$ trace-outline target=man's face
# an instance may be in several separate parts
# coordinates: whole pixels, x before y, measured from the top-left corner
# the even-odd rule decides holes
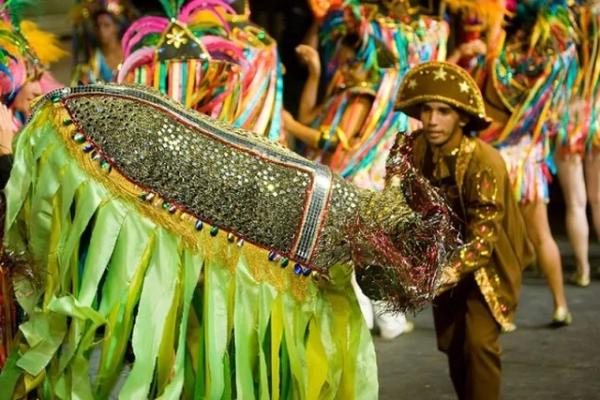
[[[462,135],[461,125],[465,125],[461,121],[461,115],[453,108],[447,104],[442,102],[427,102],[422,105],[420,119],[423,125],[423,130],[428,143],[435,146],[441,146],[448,142],[455,135]]]

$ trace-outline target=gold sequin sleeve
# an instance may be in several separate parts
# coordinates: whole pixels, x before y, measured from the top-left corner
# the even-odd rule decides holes
[[[457,279],[482,267],[489,263],[498,237],[500,226],[504,212],[503,200],[504,196],[498,183],[498,179],[491,167],[479,171],[473,175],[465,177],[472,180],[471,182],[465,181],[464,212],[467,223],[465,231],[465,245],[456,251],[451,260],[450,265]]]

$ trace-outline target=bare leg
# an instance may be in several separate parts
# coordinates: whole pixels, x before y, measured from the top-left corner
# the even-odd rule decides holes
[[[588,255],[589,245],[589,227],[586,214],[586,190],[583,166],[583,162],[580,156],[576,155],[571,155],[565,159],[556,158],[556,162],[558,167],[558,175],[566,205],[566,223],[568,238],[575,254],[577,277],[583,278],[589,276],[590,268]]]
[[[585,173],[588,199],[590,203],[591,207],[593,222],[597,238],[600,238],[600,153],[595,154],[588,154],[585,159]]]
[[[533,203],[521,204],[521,209],[526,225],[528,234],[534,246],[538,259],[539,265],[546,278],[548,284],[553,297],[555,310],[560,307],[566,309],[567,305],[564,291],[561,260],[559,250],[557,244],[552,236],[548,220],[546,204],[542,201],[538,201]]]

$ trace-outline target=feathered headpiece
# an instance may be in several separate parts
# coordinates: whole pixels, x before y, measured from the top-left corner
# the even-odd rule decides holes
[[[182,0],[172,1],[160,0],[168,17],[144,17],[135,22],[124,35],[122,43],[125,60],[118,76],[118,81],[141,84],[157,88],[188,107],[233,124],[277,139],[280,132],[280,117],[282,89],[282,73],[275,42],[261,29],[247,21],[246,15],[237,14],[229,2],[221,0],[195,0],[184,5]]]
[[[14,0],[0,1],[0,95],[13,94],[28,79],[41,75],[47,65],[56,61],[67,53],[59,47],[57,38],[52,34],[40,30],[34,22],[21,20],[22,10],[32,1]]]

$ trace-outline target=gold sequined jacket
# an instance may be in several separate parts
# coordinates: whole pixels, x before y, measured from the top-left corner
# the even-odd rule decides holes
[[[504,330],[510,330],[517,305],[521,282],[522,270],[533,260],[533,251],[527,236],[524,223],[517,205],[512,195],[510,182],[504,161],[495,149],[481,140],[464,136],[458,148],[453,176],[458,192],[458,205],[461,209],[454,211],[465,219],[460,228],[463,233],[465,244],[451,259],[451,266],[461,279],[472,273],[494,317]],[[432,157],[426,157],[428,144],[421,134],[414,141],[413,160],[417,169],[423,171],[427,163],[433,163]]]

